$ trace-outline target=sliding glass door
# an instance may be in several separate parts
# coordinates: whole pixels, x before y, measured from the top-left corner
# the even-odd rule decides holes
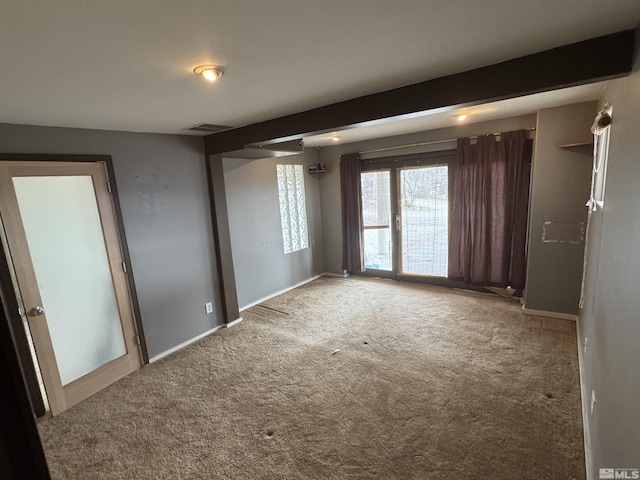
[[[377,160],[365,165],[361,174],[362,188],[362,209],[364,224],[364,252],[366,273],[390,278],[407,277],[445,279],[447,275],[449,216],[450,209],[449,194],[449,163],[454,158],[451,152]]]
[[[410,167],[399,169],[399,232],[401,253],[399,257],[398,274],[439,276],[443,277],[447,275],[448,235],[448,165],[442,166]]]
[[[380,171],[365,172],[361,173],[362,192],[362,202],[364,229],[364,246],[365,268],[388,271],[392,271],[392,244],[390,188],[390,171],[385,169]]]

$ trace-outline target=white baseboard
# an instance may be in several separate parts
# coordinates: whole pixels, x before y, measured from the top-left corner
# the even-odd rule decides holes
[[[270,299],[287,292],[306,284],[311,282],[319,278],[325,274],[320,274],[305,280],[294,285],[273,293],[256,301],[244,306],[239,309],[240,312],[244,311],[252,307]]]
[[[547,311],[530,309],[522,307],[522,313],[528,315],[546,317],[560,319],[570,320],[578,322],[578,315]]]
[[[226,324],[225,325],[226,328],[230,328],[234,326],[243,321],[243,317],[240,317]]]
[[[585,458],[586,480],[595,480],[593,476],[591,468],[592,464],[589,429],[589,397],[584,380],[584,372],[583,368],[584,362],[584,349],[583,338],[579,319],[576,323],[577,338],[580,388],[581,396],[581,405],[583,429],[584,443]]]
[[[221,324],[191,339],[176,346],[149,359],[149,363],[153,363],[191,344],[225,327],[225,324]],[[233,323],[234,324],[239,320],[235,320]]]

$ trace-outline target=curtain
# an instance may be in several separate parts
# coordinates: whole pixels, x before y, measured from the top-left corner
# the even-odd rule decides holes
[[[450,227],[448,276],[450,280],[461,281],[467,284],[503,287],[524,288],[526,268],[526,258],[525,251],[532,144],[525,131],[502,133],[500,142],[494,135],[480,136],[472,146],[469,138],[458,139],[457,155],[453,183],[453,204]]]
[[[343,253],[342,269],[351,272],[364,272],[364,247],[361,190],[361,164],[359,152],[351,154],[341,155],[340,164],[340,175],[342,210],[342,231]]]

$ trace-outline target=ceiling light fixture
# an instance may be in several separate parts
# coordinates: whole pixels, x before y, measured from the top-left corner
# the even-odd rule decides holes
[[[224,71],[221,66],[213,65],[200,65],[193,69],[195,74],[201,76],[205,79],[210,82],[214,82],[218,79],[223,75]]]
[[[332,141],[337,142],[340,140],[340,136],[338,134],[334,134],[330,137]]]
[[[461,122],[467,119],[468,115],[466,114],[462,114],[458,116],[457,119],[458,122]]]

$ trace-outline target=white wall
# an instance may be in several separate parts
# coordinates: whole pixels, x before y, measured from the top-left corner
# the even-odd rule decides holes
[[[225,182],[234,267],[239,305],[241,309],[275,293],[293,286],[323,272],[324,268],[321,225],[319,179],[306,173],[307,167],[318,162],[316,149],[307,149],[304,154],[277,158],[253,160],[224,159]],[[276,169],[276,164],[303,164],[305,171],[305,184],[309,231],[309,248],[286,254],[284,252],[280,215]]]

